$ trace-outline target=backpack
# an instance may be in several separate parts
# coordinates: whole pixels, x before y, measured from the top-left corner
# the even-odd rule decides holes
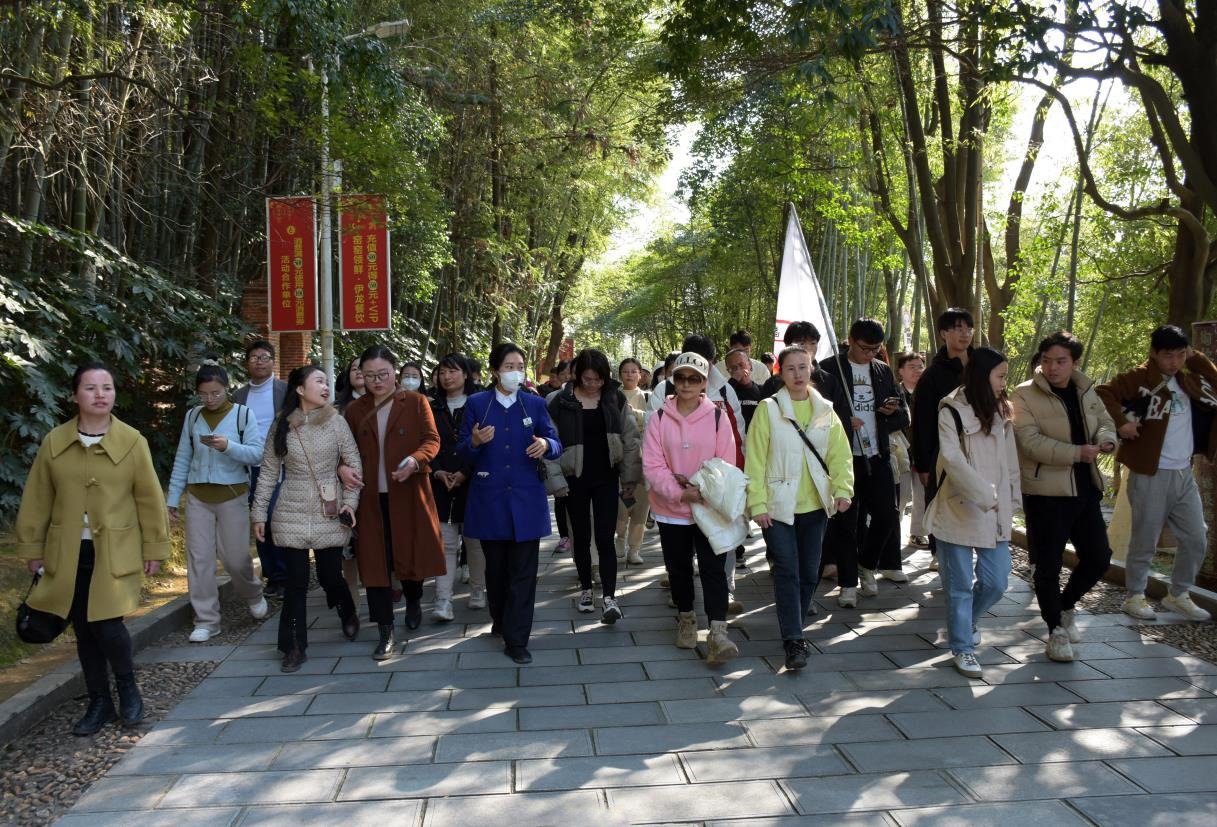
[[[244,445],[244,433],[249,420],[250,410],[247,406],[234,402],[234,406],[238,409],[237,413],[238,419],[238,442]],[[188,430],[192,444],[194,439],[194,431],[195,425],[201,416],[203,405],[198,405],[191,413],[188,423]],[[244,419],[240,416],[244,412]]]

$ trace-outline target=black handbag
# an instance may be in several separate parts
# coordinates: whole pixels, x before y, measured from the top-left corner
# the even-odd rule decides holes
[[[67,620],[54,614],[30,607],[27,602],[29,595],[41,577],[35,573],[26,596],[17,609],[16,624],[17,634],[22,641],[33,644],[46,644],[52,642],[63,632],[67,625]]]

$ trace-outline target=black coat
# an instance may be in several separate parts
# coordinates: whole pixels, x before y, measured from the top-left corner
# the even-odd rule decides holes
[[[938,410],[940,401],[962,384],[963,362],[958,358],[949,357],[944,345],[935,355],[919,380],[913,396],[911,454],[912,465],[919,472],[934,474],[939,451],[938,428]]]
[[[890,434],[900,430],[909,424],[909,415],[902,392],[891,368],[878,358],[870,361],[870,374],[874,397],[878,449],[880,456],[887,457],[890,453]],[[851,424],[853,414],[853,370],[848,367],[848,357],[842,352],[824,364],[823,369],[844,388],[844,395],[848,403],[849,416],[843,419],[852,446],[854,431]],[[899,399],[899,405],[892,414],[884,414],[879,409],[883,401],[893,397]]]
[[[567,383],[547,404],[553,425],[557,431],[564,450],[583,443],[583,404],[575,395],[573,383]],[[622,413],[628,404],[616,380],[609,380],[602,389],[599,407],[605,418],[606,433],[621,435],[623,430]]]
[[[472,467],[461,459],[457,451],[462,418],[468,405],[451,412],[448,407],[446,397],[438,395],[430,400],[434,421],[441,440],[440,452],[431,463],[431,471],[464,472],[466,479],[462,484],[451,491],[437,479],[432,478],[432,489],[440,522],[462,523],[469,486],[469,479],[472,474]]]

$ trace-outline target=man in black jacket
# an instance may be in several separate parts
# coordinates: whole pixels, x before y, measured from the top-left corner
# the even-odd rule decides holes
[[[974,323],[972,314],[964,308],[952,307],[943,312],[937,320],[937,329],[942,345],[919,380],[914,396],[912,416],[911,460],[914,473],[918,474],[925,490],[925,504],[927,509],[935,494],[937,485],[936,466],[939,449],[938,426],[938,409],[940,401],[961,384],[963,370],[971,354]],[[935,541],[932,534],[929,539],[932,554],[936,553]],[[936,556],[930,565],[931,570],[937,570]]]
[[[822,368],[844,387],[850,400],[850,418],[845,422],[854,455],[854,496],[850,509],[842,514],[833,526],[840,588],[838,603],[844,607],[856,607],[859,589],[864,597],[878,594],[875,571],[881,569],[895,573],[901,569],[899,545],[890,542],[892,532],[899,530],[899,521],[896,509],[896,483],[891,469],[889,435],[909,424],[908,412],[891,368],[877,357],[885,337],[883,326],[873,319],[858,319],[850,328],[847,353],[840,353]],[[859,544],[860,524],[869,516],[870,521],[863,540]]]
[[[842,386],[834,376],[827,373],[815,363],[814,359],[818,349],[821,335],[813,323],[805,321],[795,321],[788,326],[784,336],[784,343],[787,347],[799,345],[805,348],[813,357],[813,370],[811,379],[817,391],[826,399],[830,401],[848,433],[851,414],[851,406]],[[772,396],[783,387],[782,377],[778,374],[769,377],[761,388],[761,399]]]

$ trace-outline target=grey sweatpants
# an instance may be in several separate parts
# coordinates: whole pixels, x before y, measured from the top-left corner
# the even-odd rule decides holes
[[[1150,566],[1163,526],[1169,524],[1178,542],[1171,577],[1170,593],[1175,596],[1186,593],[1193,584],[1206,553],[1207,531],[1199,492],[1191,468],[1178,470],[1160,470],[1153,476],[1130,472],[1127,492],[1134,517],[1126,562],[1126,588],[1131,593],[1145,593]]]

